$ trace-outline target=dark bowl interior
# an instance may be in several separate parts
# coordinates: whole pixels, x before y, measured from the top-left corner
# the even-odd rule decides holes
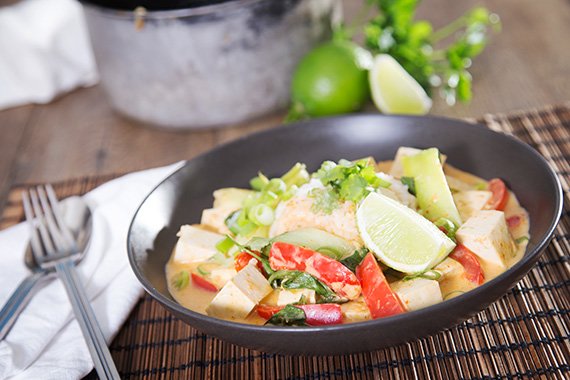
[[[133,270],[147,291],[159,302],[185,322],[206,333],[236,344],[263,351],[293,354],[336,354],[371,350],[393,345],[424,336],[455,325],[482,309],[508,291],[535,263],[546,246],[560,217],[562,205],[562,190],[556,176],[542,157],[530,147],[511,137],[494,132],[482,126],[445,118],[369,115],[356,115],[314,120],[281,127],[246,137],[215,149],[190,161],[158,186],[145,200],[133,219],[128,238],[129,257]],[[485,178],[502,177],[530,214],[531,237],[525,257],[513,267],[495,279],[461,296],[421,310],[388,318],[352,324],[321,327],[263,327],[225,321],[198,314],[177,304],[167,291],[164,268],[176,240],[176,233],[182,224],[199,222],[202,209],[211,207],[213,190],[230,186],[247,187],[249,180],[260,170],[271,176],[281,174],[296,162],[304,162],[314,171],[323,160],[354,159],[370,155],[379,160],[391,159],[401,145],[425,148],[435,146],[447,155],[450,164]]]
[[[143,7],[150,11],[162,10],[185,9],[218,4],[228,2],[237,1],[235,0],[80,0],[81,2],[93,4],[105,8],[119,10],[133,10],[138,7]]]

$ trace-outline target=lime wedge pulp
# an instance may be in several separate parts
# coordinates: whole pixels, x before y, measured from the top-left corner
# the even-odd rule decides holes
[[[375,57],[372,68],[369,72],[369,82],[373,100],[377,108],[382,112],[388,114],[408,114],[419,115],[426,114],[431,108],[432,102],[428,95],[418,82],[392,57],[386,54],[380,54]]]
[[[364,243],[376,256],[381,262],[394,269],[406,273],[419,273],[431,268],[445,258],[455,247],[455,243],[450,239],[432,223],[411,209],[381,194],[371,193],[362,201],[357,210],[356,217],[357,225]]]

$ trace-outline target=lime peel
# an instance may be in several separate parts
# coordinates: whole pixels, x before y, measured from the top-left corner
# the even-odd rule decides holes
[[[425,91],[417,81],[391,56],[387,54],[380,54],[375,57],[371,70],[369,72],[369,80],[373,102],[380,111],[387,114],[411,114],[422,115],[427,113],[431,109],[432,101]]]
[[[455,247],[455,243],[450,239],[432,223],[411,209],[379,193],[370,193],[361,203],[357,210],[356,217],[357,225],[364,243],[375,255],[381,262],[394,269],[406,273],[415,273],[422,272],[431,268],[445,258]]]

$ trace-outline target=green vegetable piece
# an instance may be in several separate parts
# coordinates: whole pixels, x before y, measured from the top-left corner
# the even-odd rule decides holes
[[[189,283],[189,274],[187,271],[183,270],[176,274],[172,279],[172,284],[177,290],[181,290],[186,287]]]
[[[415,155],[403,157],[402,160],[404,176],[414,178],[416,194],[418,205],[424,216],[431,221],[435,221],[441,218],[447,218],[457,226],[461,226],[461,220],[456,206],[453,200],[439,157],[439,152],[437,148],[431,148],[422,151]]]
[[[436,270],[428,270],[428,271],[417,273],[410,275],[404,276],[401,281],[408,281],[417,278],[423,278],[425,279],[439,281],[439,280],[442,276],[441,272],[440,272]]]
[[[354,246],[347,241],[337,236],[322,230],[314,228],[302,228],[290,232],[286,232],[271,239],[271,242],[283,242],[307,248],[319,252],[336,260],[341,260],[351,255],[354,251]]]
[[[356,272],[356,268],[362,261],[366,255],[369,251],[367,248],[364,247],[360,249],[355,251],[352,255],[347,257],[340,261],[341,263],[349,269],[354,272]]]
[[[277,325],[282,326],[306,326],[306,316],[304,311],[300,308],[296,307],[292,305],[286,305],[284,308],[272,316],[266,323],[267,324]]]
[[[446,218],[439,218],[439,219],[434,222],[434,223],[437,227],[441,229],[443,228],[445,233],[449,238],[455,242],[456,242],[455,236],[457,231],[459,227],[456,225],[450,220]]]
[[[253,190],[260,191],[269,183],[269,179],[264,175],[260,172],[257,177],[252,178],[250,181],[250,186],[251,186]]]
[[[338,302],[342,300],[326,285],[311,275],[305,272],[288,270],[280,270],[274,272],[268,279],[269,283],[275,288],[281,287],[287,289],[310,289],[315,291],[320,296],[329,302]]]
[[[520,237],[516,239],[515,238],[515,243],[518,244],[520,244],[526,241],[529,241],[530,240],[528,236],[523,236],[521,237]]]
[[[407,177],[405,176],[400,179],[401,183],[407,186],[408,187],[408,191],[410,194],[415,196],[416,194],[415,182],[413,177]]]
[[[225,238],[219,241],[215,246],[217,250],[225,255],[227,255],[231,248],[235,247],[234,246],[233,240],[227,237],[225,237]]]
[[[268,226],[272,224],[275,218],[274,210],[270,207],[264,204],[259,204],[252,207],[251,208],[248,213],[248,217],[251,221],[259,226]]]
[[[281,177],[281,179],[286,185],[288,187],[293,185],[300,186],[304,184],[310,180],[310,176],[306,169],[306,165],[301,163],[296,163],[290,170]]]
[[[242,208],[233,212],[225,219],[225,223],[228,228],[232,233],[236,235],[247,236],[256,230],[258,226],[254,223],[248,220],[245,211],[244,213]]]
[[[205,276],[210,274],[210,272],[204,269],[202,265],[198,265],[196,269],[197,269],[197,270],[200,274]]]

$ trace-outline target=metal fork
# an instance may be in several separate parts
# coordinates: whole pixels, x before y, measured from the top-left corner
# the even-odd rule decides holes
[[[54,268],[64,284],[76,317],[86,341],[98,375],[102,379],[116,379],[120,378],[100,328],[82,285],[76,273],[75,265],[84,252],[80,252],[70,231],[62,220],[57,199],[51,185],[37,187],[22,194],[25,215],[31,231],[30,241],[34,257],[38,264],[44,269]]]

